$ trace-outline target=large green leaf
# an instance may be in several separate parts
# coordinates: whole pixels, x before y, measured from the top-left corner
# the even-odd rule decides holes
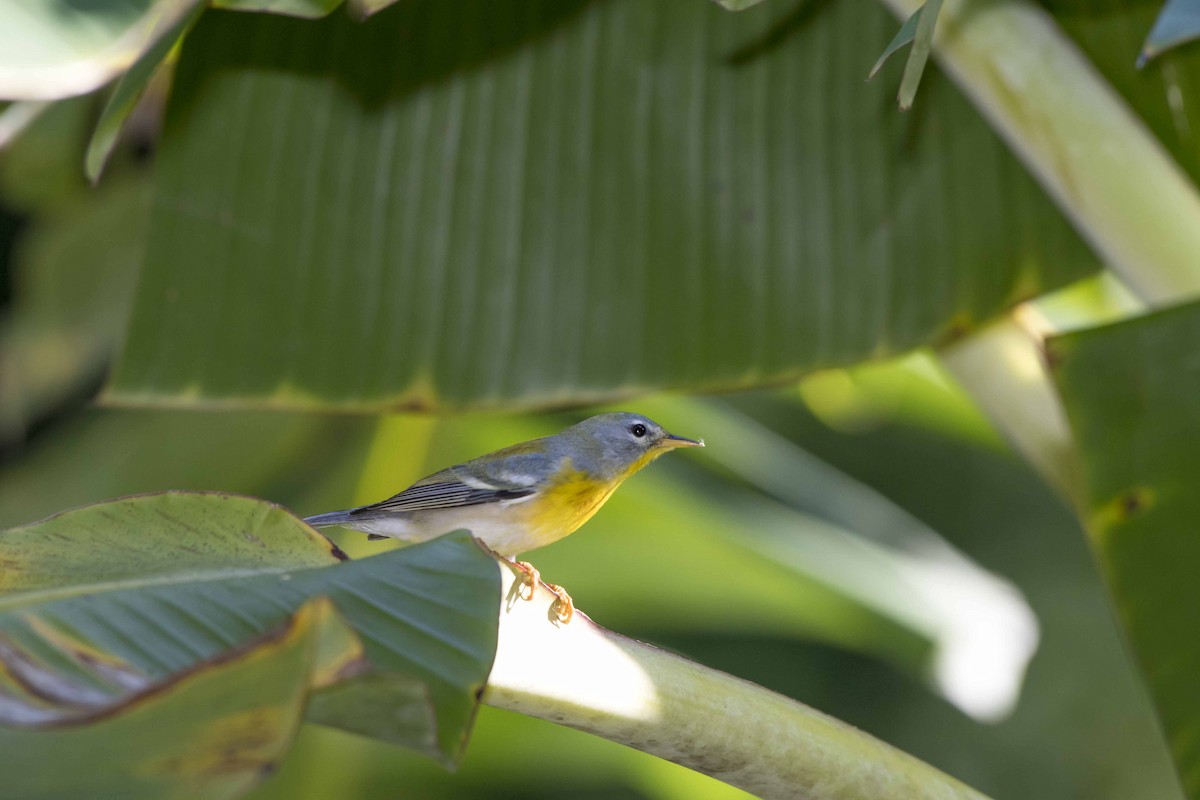
[[[156,215],[128,342],[107,396],[120,402],[245,402],[270,406],[445,407],[556,404],[663,387],[724,388],[777,381],[823,366],[887,354],[968,329],[1013,302],[1075,278],[1094,266],[1080,243],[1000,142],[954,90],[931,75],[920,114],[900,117],[861,77],[895,26],[884,10],[862,0],[823,5],[801,15],[778,3],[733,16],[708,3],[630,2],[499,5],[479,0],[401,2],[360,26],[338,14],[317,23],[208,13],[185,43],[160,153]]]
[[[1200,393],[1200,304],[1192,304],[1125,322],[1057,337],[1048,343],[1051,362],[1082,457],[1088,500],[1082,511],[1117,604],[1159,710],[1184,785],[1192,798],[1200,797],[1200,699],[1195,682],[1200,662],[1195,626],[1200,614],[1200,584],[1194,575],[1200,560],[1200,538],[1197,534],[1200,499],[1195,487],[1200,470],[1200,409],[1195,402]]]
[[[494,653],[499,592],[495,562],[465,532],[361,561],[338,563],[338,554],[328,541],[276,506],[252,499],[210,494],[168,493],[132,498],[86,507],[0,535],[6,582],[0,589],[0,634],[12,649],[61,672],[58,682],[73,680],[101,692],[108,673],[95,668],[104,660],[122,664],[154,684],[164,682],[272,630],[313,597],[327,597],[361,642],[365,666],[345,676],[367,683],[338,685],[339,701],[314,702],[308,713],[313,720],[415,746],[449,763],[460,755]],[[68,659],[60,643],[67,638],[100,657]],[[427,702],[431,702],[435,727],[412,730]],[[373,715],[352,715],[346,709],[365,708],[367,691],[378,699]],[[412,692],[413,680],[419,681],[429,700]]]

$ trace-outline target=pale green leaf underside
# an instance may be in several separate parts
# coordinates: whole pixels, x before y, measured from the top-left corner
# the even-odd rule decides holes
[[[118,3],[66,3],[55,0],[21,0],[0,4],[0,99],[25,99],[48,100],[86,93],[98,88],[130,67],[139,56],[187,13],[197,0],[130,0]]]
[[[127,345],[108,391],[109,401],[352,408],[532,406],[581,402],[661,388],[718,389],[782,381],[817,368],[893,353],[963,331],[1014,302],[1084,274],[1094,266],[1081,243],[1000,142],[948,83],[933,84],[920,116],[899,117],[862,78],[862,65],[880,51],[895,22],[866,0],[830,4],[799,26],[789,11],[730,15],[709,3],[525,3],[517,16],[490,2],[411,0],[359,24],[338,15],[316,22],[208,13],[185,43],[163,141],[153,232]]]
[[[326,15],[342,4],[343,0],[210,0],[211,5],[215,8],[253,12],[265,12],[303,18],[318,18]]]
[[[1084,512],[1098,556],[1162,720],[1175,762],[1189,797],[1200,798],[1200,697],[1195,690],[1195,676],[1200,669],[1200,650],[1195,637],[1195,620],[1200,617],[1200,586],[1194,573],[1200,560],[1200,538],[1195,535],[1200,503],[1194,484],[1200,467],[1196,444],[1200,439],[1200,361],[1200,304],[1192,304],[1121,323],[1059,337],[1048,343],[1055,375],[1082,458],[1088,499]]]
[[[142,94],[162,62],[182,38],[203,10],[203,5],[197,1],[189,12],[180,16],[171,27],[161,32],[153,43],[137,59],[130,68],[116,83],[97,122],[85,156],[85,171],[90,181],[97,181],[116,144],[121,128],[136,106]]]

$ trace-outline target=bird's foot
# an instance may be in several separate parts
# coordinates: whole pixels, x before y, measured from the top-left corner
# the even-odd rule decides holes
[[[528,595],[526,596],[523,591],[518,591],[518,598],[529,601],[533,600],[537,585],[540,579],[540,573],[530,562],[522,561],[512,561],[513,566],[523,573],[521,579],[521,586],[528,589]]]
[[[550,610],[560,624],[568,624],[573,616],[575,608],[572,599],[563,587],[553,584],[547,584],[547,587],[555,594],[557,599],[551,605]]]
[[[536,588],[540,580],[540,573],[531,563],[524,561],[509,561],[513,568],[522,573],[519,583],[514,586],[515,595],[518,599],[529,601],[534,599]],[[575,609],[572,599],[563,587],[553,584],[546,584],[547,588],[557,597],[550,607],[551,616],[560,624],[567,624],[573,616]]]

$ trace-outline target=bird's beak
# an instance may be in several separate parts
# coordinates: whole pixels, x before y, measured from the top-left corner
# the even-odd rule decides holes
[[[682,447],[705,447],[704,440],[694,440],[674,435],[668,434],[662,441],[662,446],[672,449]]]

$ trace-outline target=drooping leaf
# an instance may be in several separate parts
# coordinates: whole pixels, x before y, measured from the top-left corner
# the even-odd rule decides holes
[[[0,636],[14,650],[30,654],[82,681],[96,682],[96,677],[48,647],[47,630],[66,632],[89,649],[155,683],[165,681],[273,629],[313,597],[327,596],[363,645],[363,666],[345,677],[369,676],[398,705],[395,716],[351,717],[328,703],[314,703],[313,719],[414,746],[450,764],[460,755],[495,648],[499,588],[495,562],[465,533],[451,534],[429,543],[358,561],[337,563],[336,552],[326,540],[276,506],[247,498],[187,493],[165,493],[86,507],[0,535],[9,583],[0,590]],[[405,722],[421,722],[424,691],[432,704],[435,728],[406,729]],[[337,688],[351,706],[365,703],[353,682]],[[63,565],[53,564],[54,552],[60,552]],[[111,555],[93,557],[103,546]]]
[[[1200,304],[1191,304],[1127,321],[1057,337],[1048,341],[1048,353],[1082,459],[1088,502],[1081,511],[1131,642],[1157,706],[1182,781],[1191,798],[1200,798],[1200,696],[1195,690],[1194,676],[1200,668],[1200,647],[1196,645],[1195,622],[1200,616],[1200,584],[1194,578],[1200,558],[1200,540],[1195,531],[1200,515],[1200,494],[1195,491],[1196,476],[1200,473],[1200,410],[1195,401],[1200,392]]]
[[[907,110],[911,108],[931,50],[934,31],[941,6],[941,0],[927,0],[917,21],[913,37],[913,43],[907,59],[898,94],[898,102],[901,110]]]
[[[0,640],[0,767],[5,773],[4,796],[34,799],[78,796],[136,798],[234,798],[270,774],[285,754],[303,718],[307,695],[361,655],[361,645],[325,599],[306,602],[284,623],[240,647],[155,682],[126,663],[105,657],[61,631],[42,625],[43,643],[100,683],[100,688]]]
[[[1195,0],[1166,0],[1162,9],[1144,43],[1136,64],[1140,69],[1151,59],[1170,49],[1200,37],[1200,4]]]
[[[872,80],[884,64],[894,53],[911,43],[915,37],[919,21],[925,6],[922,6],[910,15],[884,50],[872,67],[868,75],[868,80]]]
[[[896,119],[861,82],[861,63],[879,50],[892,25],[884,11],[864,2],[831,3],[777,37],[791,10],[726,16],[714,5],[623,2],[523,5],[415,0],[398,4],[360,26],[336,14],[315,24],[265,17],[207,14],[185,44],[160,155],[159,203],[130,335],[107,397],[115,402],[203,403],[374,409],[405,406],[432,408],[561,404],[664,387],[727,388],[783,380],[815,368],[891,353],[965,330],[1017,300],[1077,277],[1093,266],[1076,237],[965,101],[943,84],[919,119]],[[448,50],[437,37],[442,30],[457,32]]]
[[[198,18],[204,6],[198,2],[189,12],[179,17],[169,29],[164,31],[148,49],[142,53],[130,68],[117,82],[105,105],[88,146],[85,158],[85,173],[93,183],[97,181],[117,141],[118,134],[161,63],[178,43]]]
[[[0,99],[50,100],[86,93],[98,88],[127,69],[148,49],[174,28],[176,21],[187,15],[200,0],[131,0],[119,3],[90,3],[70,4],[49,0],[24,0],[0,5]]]

